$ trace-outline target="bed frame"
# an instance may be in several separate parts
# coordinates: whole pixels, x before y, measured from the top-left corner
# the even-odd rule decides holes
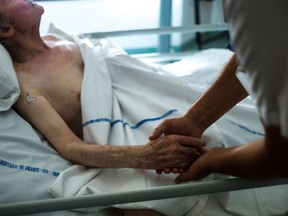
[[[201,32],[222,31],[227,31],[228,29],[228,24],[226,23],[219,23],[215,24],[198,24],[186,26],[172,27],[168,27],[152,28],[148,29],[128,30],[119,31],[103,32],[97,32],[87,33],[85,34],[93,38],[113,37],[118,36],[131,36],[136,35],[153,34],[157,34],[161,35],[162,34],[183,33],[194,33]]]
[[[126,203],[170,198],[197,195],[216,193],[239,190],[287,184],[288,184],[288,179],[274,179],[257,181],[253,181],[241,178],[231,178],[231,179],[196,182],[171,186],[156,187],[143,190],[136,190],[132,191],[111,193],[100,195],[88,195],[80,197],[70,198],[59,198],[24,202],[20,202],[5,204],[0,204],[0,216],[19,215],[55,211],[77,209],[91,207],[95,207]],[[216,24],[198,24],[189,26],[173,27],[163,27],[151,29],[128,30],[120,31],[104,32],[88,33],[84,35],[93,38],[97,38],[121,36],[126,36],[150,34],[154,34],[165,35],[175,33],[191,33],[223,31],[227,31],[229,26],[225,23],[220,23]],[[139,57],[148,58],[152,57],[160,60],[171,58],[175,59],[179,54],[174,55],[168,54],[156,54],[153,56],[140,55]]]
[[[257,181],[253,181],[241,178],[233,178],[229,179],[217,180],[202,182],[195,182],[186,184],[171,186],[156,187],[143,190],[136,190],[124,192],[110,193],[99,195],[89,195],[72,198],[59,198],[34,201],[5,204],[0,205],[0,216],[19,215],[44,212],[77,209],[89,207],[96,207],[142,201],[162,199],[177,197],[182,197],[186,196],[207,194],[224,192],[255,188],[273,186],[285,184],[288,184],[288,179],[274,179]]]
[[[194,34],[192,33],[211,32],[223,32],[228,31],[228,23],[216,23],[214,24],[198,24],[174,27],[170,26],[164,26],[157,28],[142,29],[132,30],[112,31],[106,32],[97,32],[85,33],[84,35],[91,39],[106,38],[116,37],[123,36],[148,35],[155,34],[160,36],[165,36],[170,35],[176,33],[189,33]],[[167,47],[171,45],[166,42],[163,44],[162,38],[160,38],[159,44],[159,48],[157,53],[142,54],[135,54],[131,56],[141,59],[145,59],[151,62],[156,63],[179,60],[185,56],[197,52],[197,50],[186,51],[175,53],[169,52]]]

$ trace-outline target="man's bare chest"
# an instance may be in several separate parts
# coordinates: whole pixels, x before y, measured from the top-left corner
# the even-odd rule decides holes
[[[20,85],[27,91],[34,92],[39,92],[45,96],[50,103],[65,121],[69,121],[77,113],[81,110],[80,105],[80,98],[83,73],[83,63],[80,54],[64,51],[60,52],[54,52],[49,55],[37,58],[25,65],[16,67],[17,74]]]

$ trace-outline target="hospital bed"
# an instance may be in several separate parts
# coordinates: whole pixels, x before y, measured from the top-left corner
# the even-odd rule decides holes
[[[251,199],[258,198],[258,190],[265,190],[262,194],[271,195],[271,199],[265,197],[266,201],[277,199],[267,207],[272,209],[265,211],[260,209],[253,215],[267,215],[267,211],[274,215],[284,215],[288,210],[288,195],[286,196],[288,189],[285,185],[288,181],[287,179],[276,179],[260,181],[252,181],[240,178],[234,178],[214,179],[206,181],[194,182],[186,184],[155,187],[143,190],[142,189],[124,192],[116,192],[97,195],[87,195],[78,197],[60,198],[54,198],[48,193],[48,189],[51,183],[58,177],[60,172],[73,165],[70,162],[63,159],[57,153],[41,135],[24,120],[11,108],[0,113],[0,167],[1,171],[0,186],[1,190],[0,201],[0,215],[16,215],[38,213],[42,213],[46,212],[47,215],[54,215],[54,211],[62,211],[60,212],[55,212],[55,215],[93,215],[93,213],[86,212],[70,211],[69,210],[118,204],[171,198],[175,197],[198,196],[209,194],[216,194],[205,203],[201,212],[199,215],[233,215],[233,211],[237,216],[241,210],[241,206],[233,206],[229,209],[229,203],[228,198],[231,196],[238,201],[233,195],[241,197],[251,201],[245,194],[249,197],[248,189],[253,189],[253,193],[257,193]],[[197,52],[192,54],[185,53],[184,58],[179,53],[175,56],[168,55],[164,55],[164,61],[173,59],[174,63],[162,64],[159,67],[172,73],[185,69],[185,74],[189,73],[193,73],[197,75],[199,84],[199,88],[206,88],[214,80],[217,75],[212,71],[218,71],[223,67],[223,63],[229,59],[230,51],[218,49],[212,49]],[[101,32],[84,34],[90,38],[103,38],[124,35],[147,34],[164,34],[176,32],[224,31],[228,26],[225,24],[205,25],[196,25],[184,27],[164,27],[156,29],[146,29],[133,31]],[[150,61],[154,64],[158,65],[159,59],[163,62],[163,55],[157,55],[151,56],[140,56],[141,61]],[[203,63],[198,67],[189,68],[189,64],[198,60]],[[225,200],[220,203],[217,197],[224,195],[227,206],[223,207]],[[204,71],[212,72],[208,73],[203,77],[198,75]],[[216,60],[211,62],[211,55],[219,57]],[[114,216],[113,210],[110,209],[102,215],[109,215],[111,210]],[[265,191],[266,187],[272,187],[268,192]],[[269,194],[272,191],[276,191],[274,195]],[[208,75],[210,82],[205,81]],[[277,192],[282,200],[277,198]],[[237,211],[233,208],[239,208]]]

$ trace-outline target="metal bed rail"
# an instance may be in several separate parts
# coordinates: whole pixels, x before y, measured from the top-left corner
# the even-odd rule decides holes
[[[171,27],[167,27],[151,28],[145,29],[125,30],[117,31],[101,32],[97,32],[85,33],[84,35],[88,36],[92,38],[114,37],[121,36],[133,36],[138,35],[157,34],[161,35],[165,34],[180,33],[188,33],[205,32],[222,31],[226,31],[229,29],[227,23],[217,23],[215,24],[198,24],[186,26]]]
[[[256,181],[239,178],[207,181],[196,182],[184,184],[159,187],[122,192],[110,193],[98,195],[88,195],[79,197],[67,198],[59,198],[42,200],[21,202],[5,204],[0,204],[0,216],[19,215],[54,211],[78,209],[92,207],[109,206],[109,205],[135,202],[170,198],[217,193],[247,189],[279,185],[288,184],[288,179],[285,178]]]

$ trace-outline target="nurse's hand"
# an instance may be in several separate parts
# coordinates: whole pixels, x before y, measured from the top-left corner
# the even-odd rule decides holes
[[[217,147],[216,148],[212,148],[203,153],[203,155],[196,160],[191,165],[185,172],[180,173],[180,174],[174,181],[178,184],[183,182],[192,181],[196,181],[202,179],[206,177],[210,174],[214,172],[213,171],[211,167],[217,160],[218,155],[221,154],[222,149]]]
[[[149,138],[150,140],[154,140],[159,138],[160,136],[164,134],[164,135],[175,134],[188,136],[198,138],[200,139],[204,131],[203,131],[193,122],[185,115],[183,116],[178,118],[174,118],[168,119],[164,121],[158,126],[155,128],[152,134]]]

